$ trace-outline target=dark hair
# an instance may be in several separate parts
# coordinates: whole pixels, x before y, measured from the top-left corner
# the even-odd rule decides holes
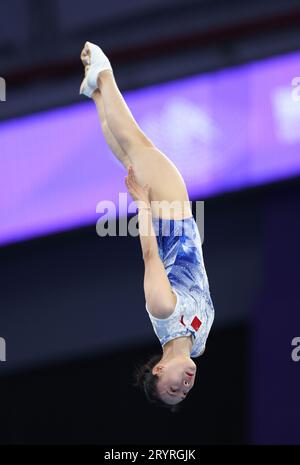
[[[157,390],[157,386],[158,376],[153,374],[152,371],[153,367],[162,359],[162,355],[154,355],[143,365],[136,367],[134,377],[135,379],[134,386],[140,388],[145,393],[147,400],[151,403],[156,404],[160,406],[169,409],[172,413],[176,413],[180,410],[178,405],[171,405],[166,403],[161,400],[158,394]]]

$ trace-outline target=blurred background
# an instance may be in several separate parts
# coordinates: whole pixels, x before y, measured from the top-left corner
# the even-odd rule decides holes
[[[299,259],[300,145],[300,0],[130,0],[126,1],[14,0],[1,2],[0,27],[0,84],[0,336],[6,340],[6,361],[0,361],[0,444],[56,443],[83,444],[300,444],[300,362],[292,355],[294,338],[300,337]],[[192,200],[205,200],[205,235],[203,250],[216,316],[204,357],[197,359],[198,377],[193,391],[177,415],[151,405],[132,385],[134,367],[161,350],[144,307],[142,258],[138,239],[129,236],[99,237],[95,229],[102,212],[95,207],[102,200],[112,200],[118,207],[119,219],[125,218],[126,206],[118,206],[118,194],[125,191],[123,182],[125,174],[105,145],[93,103],[78,94],[83,74],[79,56],[86,39],[100,45],[110,59],[118,83],[136,119],[150,138],[174,161],[184,176]]]

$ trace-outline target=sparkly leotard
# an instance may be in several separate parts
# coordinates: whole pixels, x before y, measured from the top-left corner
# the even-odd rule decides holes
[[[176,307],[171,315],[164,319],[153,317],[146,306],[147,311],[153,326],[154,331],[163,347],[169,341],[179,337],[192,335],[193,344],[191,357],[198,357],[204,352],[207,338],[214,319],[214,309],[210,294],[209,285],[203,259],[201,240],[197,224],[193,217],[180,220],[167,220],[159,218],[153,218],[153,226],[156,234],[160,257],[163,262],[166,271],[172,288],[177,297]]]

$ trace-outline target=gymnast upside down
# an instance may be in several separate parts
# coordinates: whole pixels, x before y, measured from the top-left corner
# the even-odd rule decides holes
[[[81,53],[81,59],[85,69],[85,76],[81,85],[80,93],[92,98],[96,105],[105,139],[111,150],[128,172],[125,181],[128,190],[138,207],[139,234],[144,264],[144,288],[146,308],[154,330],[162,346],[162,354],[152,357],[137,373],[137,384],[142,387],[149,401],[165,406],[175,411],[175,405],[180,403],[194,386],[197,367],[193,359],[203,354],[207,338],[214,319],[214,307],[210,296],[209,285],[204,264],[200,237],[197,225],[193,217],[186,187],[183,178],[173,163],[152,142],[143,132],[132,115],[116,84],[110,62],[101,49],[87,41]]]

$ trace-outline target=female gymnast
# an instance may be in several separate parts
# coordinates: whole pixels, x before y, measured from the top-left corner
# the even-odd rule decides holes
[[[193,217],[186,187],[183,179],[176,167],[152,142],[143,132],[133,117],[116,84],[110,62],[101,49],[87,41],[81,53],[81,59],[85,69],[85,76],[80,88],[80,93],[92,98],[96,105],[105,139],[114,154],[127,170],[125,181],[128,190],[138,207],[139,234],[144,264],[144,287],[146,308],[154,330],[161,344],[163,353],[153,357],[142,367],[137,370],[136,384],[143,389],[149,401],[168,407],[172,412],[177,410],[176,404],[180,403],[194,386],[197,367],[193,359],[203,354],[206,342],[214,317],[214,307],[210,296],[209,285],[204,264],[200,237],[197,225]]]

